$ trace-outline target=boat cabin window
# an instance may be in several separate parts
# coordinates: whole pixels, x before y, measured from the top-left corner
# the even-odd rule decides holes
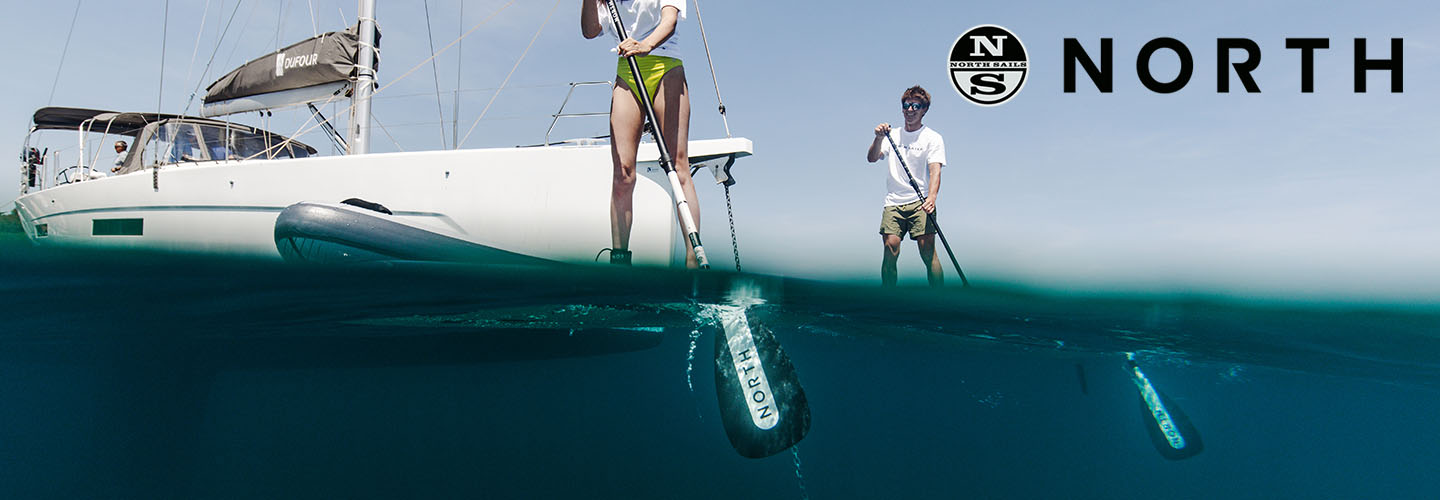
[[[151,135],[144,149],[143,158],[146,165],[209,161],[236,160],[246,159],[301,158],[309,156],[307,148],[291,143],[285,143],[283,137],[263,132],[253,132],[247,127],[234,127],[218,124],[179,122],[161,123],[155,134]]]
[[[197,125],[212,160],[213,159],[287,158],[303,158],[309,156],[309,152],[303,147],[290,143],[285,143],[283,137],[266,133],[256,133],[236,128],[206,124]]]
[[[208,158],[195,134],[193,124],[173,122],[161,124],[155,134],[151,135],[145,146],[142,158],[145,164],[165,164],[185,162],[203,161]]]

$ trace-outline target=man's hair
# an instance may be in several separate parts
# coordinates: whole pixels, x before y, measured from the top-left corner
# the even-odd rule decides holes
[[[118,141],[113,145],[116,146],[129,146],[123,141]]]
[[[930,95],[921,86],[917,85],[904,90],[901,100],[902,104],[907,100],[912,99],[920,101],[924,107],[928,108],[931,101]]]

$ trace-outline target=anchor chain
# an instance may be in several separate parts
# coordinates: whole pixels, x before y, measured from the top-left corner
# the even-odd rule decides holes
[[[727,207],[727,213],[729,217],[729,221],[732,244],[732,249],[735,261],[736,271],[742,272],[738,242],[736,235],[733,213],[733,208],[730,193],[730,185],[725,183],[724,189]]]

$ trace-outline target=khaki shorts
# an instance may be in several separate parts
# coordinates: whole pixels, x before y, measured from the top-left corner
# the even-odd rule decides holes
[[[884,206],[882,213],[882,218],[880,226],[880,234],[889,234],[902,236],[908,232],[912,240],[919,236],[936,233],[935,220],[939,212],[927,214],[920,207],[922,202],[918,200],[907,204],[896,206]]]

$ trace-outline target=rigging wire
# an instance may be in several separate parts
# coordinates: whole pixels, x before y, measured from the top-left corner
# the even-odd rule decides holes
[[[202,21],[198,29],[196,38],[192,52],[192,56],[187,67],[186,75],[183,82],[188,83],[192,72],[195,60],[198,54],[198,50],[201,39],[204,33],[204,29],[205,25],[208,20],[208,11],[211,4],[211,0],[207,0],[201,17]],[[223,3],[222,8],[223,11]]]
[[[498,96],[528,54],[531,49],[559,6],[562,1],[558,0],[552,9],[525,49],[500,86],[492,96],[490,100],[480,114],[472,124],[464,138],[461,141],[461,146],[466,141],[480,121],[488,111]]]
[[[162,34],[161,61],[159,75],[159,88],[157,92],[157,114],[161,113],[163,100],[163,92],[165,53],[168,35],[168,10],[169,0],[166,0],[164,8],[164,15],[162,21]]]
[[[322,127],[325,131],[327,136],[330,140],[332,155],[336,148],[344,149],[348,149],[348,145],[345,143],[344,139],[332,125],[325,123]],[[323,115],[320,110],[313,103],[305,103],[313,115],[308,118],[306,124],[310,120],[315,120],[317,116],[323,121]]]
[[[312,0],[307,0],[307,4],[308,8],[307,10],[310,15],[312,22],[312,36],[318,36],[318,24],[316,18],[316,14],[314,6]]]
[[[726,116],[726,108],[721,97],[716,73],[708,44],[708,38],[705,33],[703,22],[703,18],[700,11],[699,0],[692,0],[695,7],[696,18],[701,33],[702,43],[704,47],[712,78],[712,82],[714,86],[717,97],[718,109],[720,115],[726,132],[726,137],[731,137],[731,134]],[[738,258],[737,260],[737,269],[738,267]]]
[[[334,127],[330,122],[330,118],[319,115],[321,119],[317,120],[318,110],[313,102],[307,104],[315,113],[300,124],[296,131],[279,144],[277,147],[293,142],[297,138],[312,131],[317,127],[323,128],[328,132],[333,133],[338,137],[338,133],[333,132]],[[323,101],[319,103],[319,106],[324,106],[328,104],[333,104],[336,99],[340,98],[342,93],[338,92],[329,96]],[[307,127],[313,119],[316,122],[314,126]],[[349,148],[348,143],[344,149],[348,152]]]
[[[280,47],[281,35],[285,18],[285,9],[288,2],[282,0],[280,7],[277,11],[277,24],[274,38],[275,42],[275,51],[279,51]]]
[[[163,91],[164,73],[165,51],[168,34],[168,12],[169,0],[166,0],[165,5],[162,23],[162,34],[161,61],[159,75],[160,84],[157,93],[157,115],[161,112],[163,100]],[[152,190],[159,191],[159,181],[158,176],[159,170],[159,165],[157,162],[152,169]]]
[[[438,69],[436,60],[432,59],[431,63],[437,107],[437,112],[440,122],[440,129],[442,149],[448,149],[445,136],[445,131],[443,111],[443,106],[438,79]],[[427,39],[431,52],[434,53],[434,42],[433,31],[431,27],[431,20],[428,5],[428,0],[424,0],[423,4],[427,29]]]
[[[504,88],[513,89],[542,89],[567,88],[572,85],[568,83],[554,83],[552,84],[539,84],[508,86]],[[380,100],[419,97],[426,97],[434,95],[428,91],[402,94],[387,94],[386,96],[373,99]],[[463,88],[455,89],[454,92],[463,93],[488,92],[497,90],[502,87],[489,87]],[[549,117],[549,112],[541,112],[542,115]]]
[[[326,99],[328,100],[320,105],[323,106],[328,103],[330,107],[330,115],[333,116],[335,115],[337,107],[336,103],[330,99]],[[337,153],[336,146],[332,145],[331,154],[333,155]],[[349,151],[348,144],[344,147],[337,150],[347,152]],[[328,118],[323,120],[328,124]],[[332,128],[334,128],[333,124],[328,125]]]
[[[415,65],[399,77],[383,86],[380,87],[372,93],[372,98],[386,89],[404,79],[429,62],[445,52],[451,47],[455,45],[481,27],[486,24],[502,11],[514,4],[516,0],[511,0],[471,28],[455,40],[445,46],[425,60]],[[319,124],[305,129],[296,135],[301,135],[314,130]],[[356,107],[352,100],[351,104],[347,106],[344,112],[350,112]],[[326,118],[325,123],[331,121],[335,115]]]
[[[75,9],[65,43],[56,73],[49,96],[47,99],[47,106],[51,105],[56,90],[66,56],[80,10],[82,0],[77,0]]]
[[[695,7],[695,13],[707,59],[717,99],[718,109],[727,137],[731,137],[726,110],[718,85],[718,78],[714,66],[700,9],[699,0],[692,0]],[[743,272],[742,269],[735,227],[730,187],[734,183],[732,178],[729,182],[723,183],[730,229],[733,255],[737,272]],[[809,497],[805,492],[804,482],[800,474],[800,460],[797,447],[793,447],[797,476],[800,480],[800,485],[803,499]],[[735,161],[732,156],[731,162]]]
[[[249,13],[245,22],[240,29],[241,34],[247,32],[249,26],[255,18],[255,14],[261,9],[247,9]],[[230,62],[234,61],[235,54],[241,45],[241,40],[236,40],[236,41],[232,48],[225,61],[225,66],[231,66]]]
[[[375,90],[371,95],[377,94],[402,80],[410,75],[451,48],[494,18],[498,14],[514,4],[517,0],[511,0],[481,21],[474,26],[455,40],[416,65],[411,68],[391,82]]]
[[[236,4],[219,37],[215,43],[215,47],[207,63],[194,88],[187,99],[186,105],[181,114],[186,114],[194,102],[194,98],[203,84],[210,69],[213,63],[224,38],[228,31],[240,6],[243,4],[243,0],[239,0]],[[236,46],[238,47],[238,41]]]
[[[459,96],[459,90],[462,82],[463,68],[463,41],[457,45],[457,62],[456,83],[455,90],[452,94],[453,105],[452,114],[451,133],[452,131],[451,143],[454,147],[454,149],[458,149],[458,121],[460,101]],[[465,1],[461,0],[460,3],[459,23],[462,28],[464,25],[464,11]]]
[[[382,131],[392,142],[396,147],[398,151],[404,152],[404,149],[394,137],[390,134],[386,128],[372,112],[371,118]]]

